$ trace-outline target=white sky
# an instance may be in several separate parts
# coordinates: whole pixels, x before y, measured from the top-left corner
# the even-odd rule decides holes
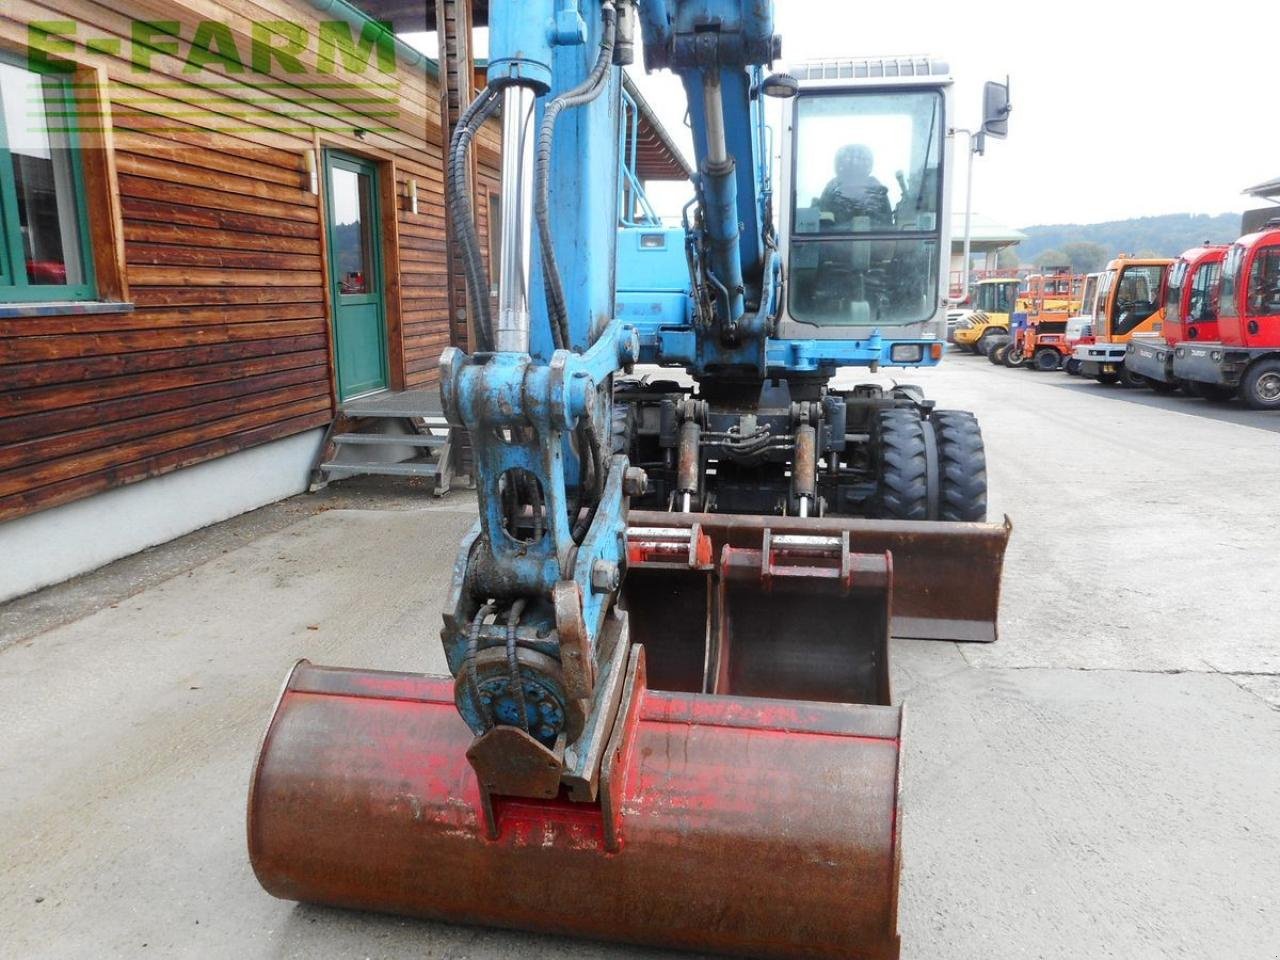
[[[1225,8],[1200,8],[1136,0],[1079,0],[1052,12],[1048,4],[911,2],[864,3],[847,0],[779,0],[776,4],[785,62],[824,57],[927,53],[949,62],[956,81],[952,125],[966,127],[979,123],[983,82],[1011,77],[1010,135],[1006,141],[989,140],[986,156],[975,159],[974,210],[1010,226],[1069,222],[1084,223],[1181,212],[1217,214],[1262,205],[1240,191],[1280,175],[1280,125],[1274,112],[1276,39],[1280,34],[1280,5],[1268,0],[1255,4],[1229,0]],[[683,123],[685,99],[681,85],[669,74],[645,75],[638,65],[632,73],[655,111],[692,160],[692,146]],[[655,189],[660,214],[679,212],[669,190]],[[953,194],[956,209],[963,207],[963,161]],[[956,158],[964,159],[962,136]]]

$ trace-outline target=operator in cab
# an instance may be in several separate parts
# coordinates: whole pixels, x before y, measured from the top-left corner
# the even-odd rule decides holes
[[[858,217],[870,222],[862,229],[875,229],[892,227],[893,218],[888,189],[871,174],[874,163],[874,156],[870,148],[863,144],[850,144],[838,149],[835,158],[835,176],[827,185],[818,201],[821,217],[821,229],[851,233],[859,228]]]

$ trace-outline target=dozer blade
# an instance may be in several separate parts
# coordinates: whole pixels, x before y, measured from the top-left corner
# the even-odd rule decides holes
[[[838,538],[848,534],[849,549],[857,553],[892,555],[892,637],[985,642],[996,641],[1001,576],[1005,551],[1012,528],[1007,518],[1002,524],[896,521],[845,518],[802,518],[631,511],[627,518],[631,529],[695,527],[710,540],[712,556],[719,557],[722,547],[759,549],[767,530],[777,536],[808,536]],[[698,589],[686,581],[678,592],[668,595],[661,615],[687,632],[698,617],[715,619],[714,602],[696,611]],[[650,610],[663,588],[657,583],[667,574],[641,570],[638,577],[629,574],[624,588],[630,607]]]
[[[899,860],[898,793],[901,715],[899,708],[657,691],[646,684],[644,647],[633,645],[621,705],[601,770],[598,803],[487,796],[465,756],[474,736],[455,710],[452,679],[298,665],[289,677],[259,752],[249,799],[248,828],[251,863],[261,884],[277,897],[352,908],[664,947],[783,960],[890,960],[899,956],[896,914]]]

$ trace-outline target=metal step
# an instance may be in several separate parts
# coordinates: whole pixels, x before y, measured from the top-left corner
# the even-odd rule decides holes
[[[438,388],[425,388],[417,390],[397,392],[385,392],[347,401],[341,404],[341,412],[349,417],[416,418],[437,419],[443,416]]]
[[[448,443],[448,437],[444,435],[414,434],[393,435],[366,433],[345,433],[336,435],[331,439],[338,444],[393,446],[407,446],[427,448],[439,448]]]
[[[327,477],[332,478],[362,475],[373,475],[407,477],[435,477],[439,472],[439,465],[431,461],[418,461],[412,460],[395,463],[385,462],[325,462],[320,465],[320,469]]]

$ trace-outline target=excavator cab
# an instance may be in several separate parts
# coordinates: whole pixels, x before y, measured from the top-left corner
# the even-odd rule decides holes
[[[943,213],[947,208],[945,166],[951,141],[946,136],[950,81],[943,64],[922,59],[911,63],[915,75],[906,80],[869,77],[854,64],[808,64],[798,70],[799,93],[784,104],[782,164],[782,249],[792,282],[778,326],[780,336],[821,338],[865,336],[874,328],[887,337],[918,337],[934,327],[943,306]]]

